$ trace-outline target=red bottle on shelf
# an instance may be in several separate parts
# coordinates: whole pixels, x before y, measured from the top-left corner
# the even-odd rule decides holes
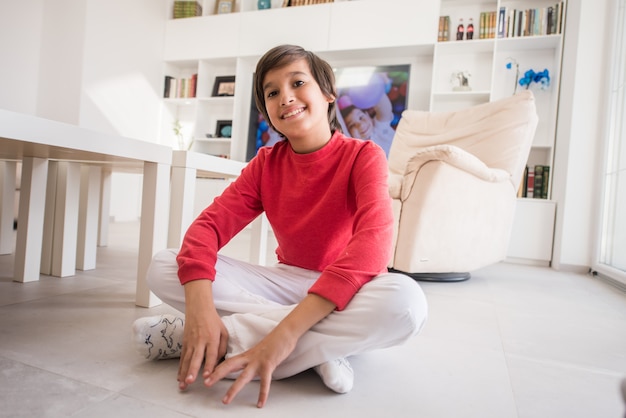
[[[464,31],[463,18],[459,19],[459,24],[457,28],[456,39],[457,41],[462,40],[463,40],[464,35]]]
[[[468,40],[472,40],[473,38],[474,29],[473,20],[474,19],[470,18],[468,24],[466,34],[466,39]]]

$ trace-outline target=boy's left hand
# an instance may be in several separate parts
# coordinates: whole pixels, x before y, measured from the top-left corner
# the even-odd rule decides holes
[[[241,371],[240,375],[231,386],[222,400],[223,404],[229,404],[246,384],[256,377],[260,377],[260,387],[257,407],[262,408],[266,403],[269,393],[273,373],[277,366],[288,357],[295,347],[296,340],[292,342],[291,338],[281,334],[280,330],[276,329],[251,349],[240,354],[229,358],[217,366],[211,374],[204,381],[205,386],[210,387],[231,373]]]

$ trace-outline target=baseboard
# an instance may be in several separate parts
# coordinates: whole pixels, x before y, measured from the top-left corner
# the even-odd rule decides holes
[[[591,271],[589,266],[578,265],[568,264],[559,264],[558,269],[557,267],[553,265],[552,268],[558,271],[566,272],[568,273],[587,274]]]
[[[507,257],[503,262],[511,264],[517,264],[534,266],[541,267],[550,267],[550,263],[549,261],[529,259],[512,257]]]
[[[589,269],[589,274],[616,288],[622,292],[626,292],[626,274],[621,271],[616,271],[612,268],[608,268],[599,266],[596,266],[596,269],[592,268]],[[616,275],[617,277],[612,277]]]

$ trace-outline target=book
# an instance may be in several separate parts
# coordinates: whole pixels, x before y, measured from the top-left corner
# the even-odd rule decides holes
[[[530,166],[527,169],[526,191],[526,197],[531,198],[533,197],[534,191],[534,179],[535,175],[534,171],[534,167]]]
[[[501,38],[505,37],[506,12],[506,7],[501,7],[499,12],[497,38]]]
[[[550,166],[545,165],[543,168],[543,177],[542,192],[540,197],[543,199],[548,199],[549,184],[550,170]]]
[[[524,173],[520,181],[520,182],[517,193],[517,198],[521,198],[525,197],[526,187],[527,167],[526,167],[524,171]]]
[[[189,92],[188,97],[193,98],[197,97],[196,96],[197,76],[197,74],[193,74],[189,79]]]
[[[439,20],[438,35],[438,42],[444,42],[449,41],[449,32],[450,20],[450,16],[440,16]]]
[[[177,96],[177,88],[178,80],[174,78],[173,77],[170,81],[170,87],[169,91],[168,98],[176,98]]]
[[[444,20],[444,16],[440,16],[439,18],[438,27],[438,42],[442,42],[443,38],[443,32]]]
[[[533,193],[531,197],[536,198],[540,198],[542,194],[543,184],[543,168],[545,168],[541,165],[536,165],[534,168],[534,180]]]
[[[164,98],[168,98],[170,97],[170,93],[171,83],[174,78],[171,76],[167,76],[166,74],[165,78],[164,87]]]
[[[173,15],[174,19],[191,17],[202,16],[202,7],[198,1],[183,1],[175,0],[173,8]]]
[[[485,38],[486,18],[486,12],[482,12],[480,13],[479,26],[479,39],[483,39]]]

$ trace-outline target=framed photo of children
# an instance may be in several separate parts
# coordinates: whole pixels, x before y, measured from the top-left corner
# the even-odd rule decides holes
[[[337,103],[337,116],[345,134],[352,137],[365,140],[371,140],[379,145],[388,156],[396,129],[403,111],[407,108],[408,98],[408,83],[410,72],[410,65],[377,66],[349,67],[335,69],[336,83],[338,96]]]
[[[213,97],[222,96],[234,96],[235,90],[235,76],[218,76],[215,80],[212,95]]]

